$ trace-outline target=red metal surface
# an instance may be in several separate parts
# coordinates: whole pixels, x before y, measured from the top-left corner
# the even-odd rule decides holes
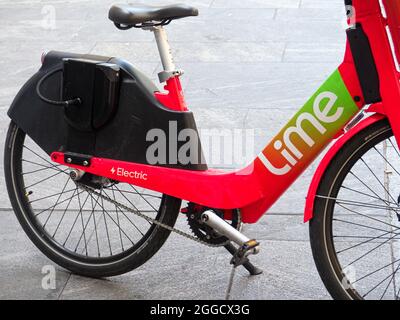
[[[182,88],[179,77],[177,76],[167,80],[166,86],[164,87],[167,93],[155,92],[156,97],[161,104],[170,109],[176,111],[187,111],[188,109],[184,97]]]
[[[387,22],[392,36],[394,48],[398,63],[399,61],[400,63],[400,1],[396,0],[382,0],[383,3],[385,8],[387,18]]]
[[[217,170],[197,171],[192,171],[175,169],[138,164],[102,158],[92,158],[90,167],[85,167],[68,164],[64,162],[64,154],[59,152],[55,152],[50,156],[53,161],[70,167],[83,170],[90,173],[127,183],[132,184],[193,202],[213,208],[228,209],[240,208],[249,204],[257,200],[263,196],[261,192],[262,188],[258,183],[256,175],[250,174],[244,170],[233,172],[226,172]]]
[[[371,47],[379,76],[380,84],[380,90],[385,113],[388,117],[398,144],[400,140],[400,107],[398,102],[400,101],[400,90],[399,75],[397,70],[393,53],[391,47],[389,38],[386,30],[387,22],[382,13],[379,0],[352,0],[356,10],[356,22],[362,24],[364,30],[370,42]],[[391,15],[390,10],[387,14]],[[391,9],[389,6],[387,9]]]

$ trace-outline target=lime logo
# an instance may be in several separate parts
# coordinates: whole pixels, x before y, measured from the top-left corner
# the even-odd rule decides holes
[[[114,166],[110,171],[113,174],[111,175],[115,175],[115,174],[119,177],[123,177],[128,178],[141,180],[146,181],[148,180],[148,174],[142,172],[134,171],[128,171],[123,168],[118,167],[116,170]]]
[[[312,108],[313,113],[305,112],[299,114],[295,121],[295,125],[287,128],[283,133],[282,138],[274,141],[273,144],[274,149],[279,152],[281,156],[285,159],[286,163],[283,167],[275,167],[263,152],[258,157],[266,168],[272,173],[279,176],[288,174],[297,163],[303,158],[304,154],[299,149],[293,141],[293,136],[297,136],[310,148],[315,145],[315,141],[304,128],[306,124],[310,127],[309,124],[317,130],[321,135],[325,135],[327,131],[326,127],[323,125],[334,123],[340,119],[344,112],[344,108],[338,107],[335,112],[331,114],[334,108],[338,98],[333,92],[326,91],[319,94],[315,99]]]

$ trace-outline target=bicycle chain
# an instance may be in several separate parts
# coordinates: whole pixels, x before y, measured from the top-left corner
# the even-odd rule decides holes
[[[146,220],[149,222],[168,230],[188,239],[189,239],[198,243],[212,248],[216,248],[225,246],[229,241],[225,243],[221,244],[211,244],[203,241],[198,238],[178,229],[170,226],[150,217],[149,217],[138,211],[134,210],[119,202],[103,194],[98,192],[91,188],[82,184],[77,183],[78,187],[87,192],[94,195],[117,206]]]

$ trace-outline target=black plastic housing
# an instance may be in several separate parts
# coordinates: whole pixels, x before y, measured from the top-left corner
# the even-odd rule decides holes
[[[353,57],[364,98],[366,104],[376,103],[381,101],[379,77],[372,51],[369,40],[363,29],[361,24],[357,24],[354,28],[347,29],[346,33]]]
[[[79,97],[81,104],[72,104],[65,108],[65,113],[66,119],[70,125],[78,130],[89,131],[99,129],[110,121],[118,108],[119,87],[120,79],[120,68],[118,65],[90,60],[82,59],[64,59],[63,68],[63,101],[73,100]]]
[[[197,134],[197,141],[190,140],[198,151],[198,159],[188,164],[179,162],[178,150],[187,141],[169,141],[169,125],[171,121],[176,123],[178,133],[185,129],[191,129],[198,133],[194,117],[192,112],[180,112],[169,110],[159,103],[154,94],[158,89],[149,79],[125,60],[114,58],[52,51],[47,54],[39,71],[24,85],[15,98],[8,112],[10,118],[48,154],[55,151],[77,153],[92,156],[143,164],[147,164],[146,153],[148,149],[154,142],[146,140],[147,132],[152,129],[160,129],[167,134],[166,163],[156,164],[161,166],[191,170],[207,170],[207,166],[204,161],[200,140]],[[98,113],[89,125],[89,116],[85,119],[75,118],[83,127],[76,126],[66,114],[63,107],[52,105],[41,100],[36,92],[37,83],[45,76],[56,70],[60,70],[49,77],[42,83],[41,90],[42,95],[49,99],[59,101],[69,95],[63,92],[63,63],[69,59],[92,61],[95,66],[110,66],[119,69],[117,108],[109,114],[108,102],[100,101],[93,104]],[[177,144],[177,148],[168,148],[171,143]],[[95,85],[101,86],[106,84],[94,81]],[[90,92],[93,88],[86,88],[82,92]],[[111,94],[110,99],[115,101]]]

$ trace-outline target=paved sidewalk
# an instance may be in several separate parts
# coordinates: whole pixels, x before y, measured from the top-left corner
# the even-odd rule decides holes
[[[172,23],[167,29],[178,65],[186,71],[183,83],[189,105],[195,113],[199,128],[256,128],[255,155],[341,61],[345,41],[343,0],[179,0],[200,7],[200,17],[184,19]],[[0,241],[0,298],[57,299],[95,298],[116,299],[223,299],[230,272],[228,255],[220,250],[209,250],[172,235],[167,244],[149,263],[126,275],[106,280],[86,279],[72,275],[57,267],[57,289],[48,291],[41,289],[42,267],[51,263],[29,241],[18,224],[11,210],[5,188],[2,163],[0,163]],[[21,86],[39,68],[41,52],[51,49],[125,57],[155,80],[160,69],[156,48],[151,34],[140,30],[118,31],[107,18],[108,9],[114,1],[96,0],[44,1],[0,0],[0,133],[0,158],[3,158],[3,143],[8,123],[6,112],[13,98]],[[314,266],[308,241],[308,226],[302,224],[302,212],[308,184],[316,167],[312,166],[257,226],[248,226],[246,232],[263,242],[262,252],[253,260],[266,271],[262,276],[250,278],[240,269],[231,297],[241,299],[329,299]],[[53,15],[53,8],[56,18],[55,29],[43,28],[50,25],[43,18]],[[147,3],[173,3],[173,0],[141,0]]]

